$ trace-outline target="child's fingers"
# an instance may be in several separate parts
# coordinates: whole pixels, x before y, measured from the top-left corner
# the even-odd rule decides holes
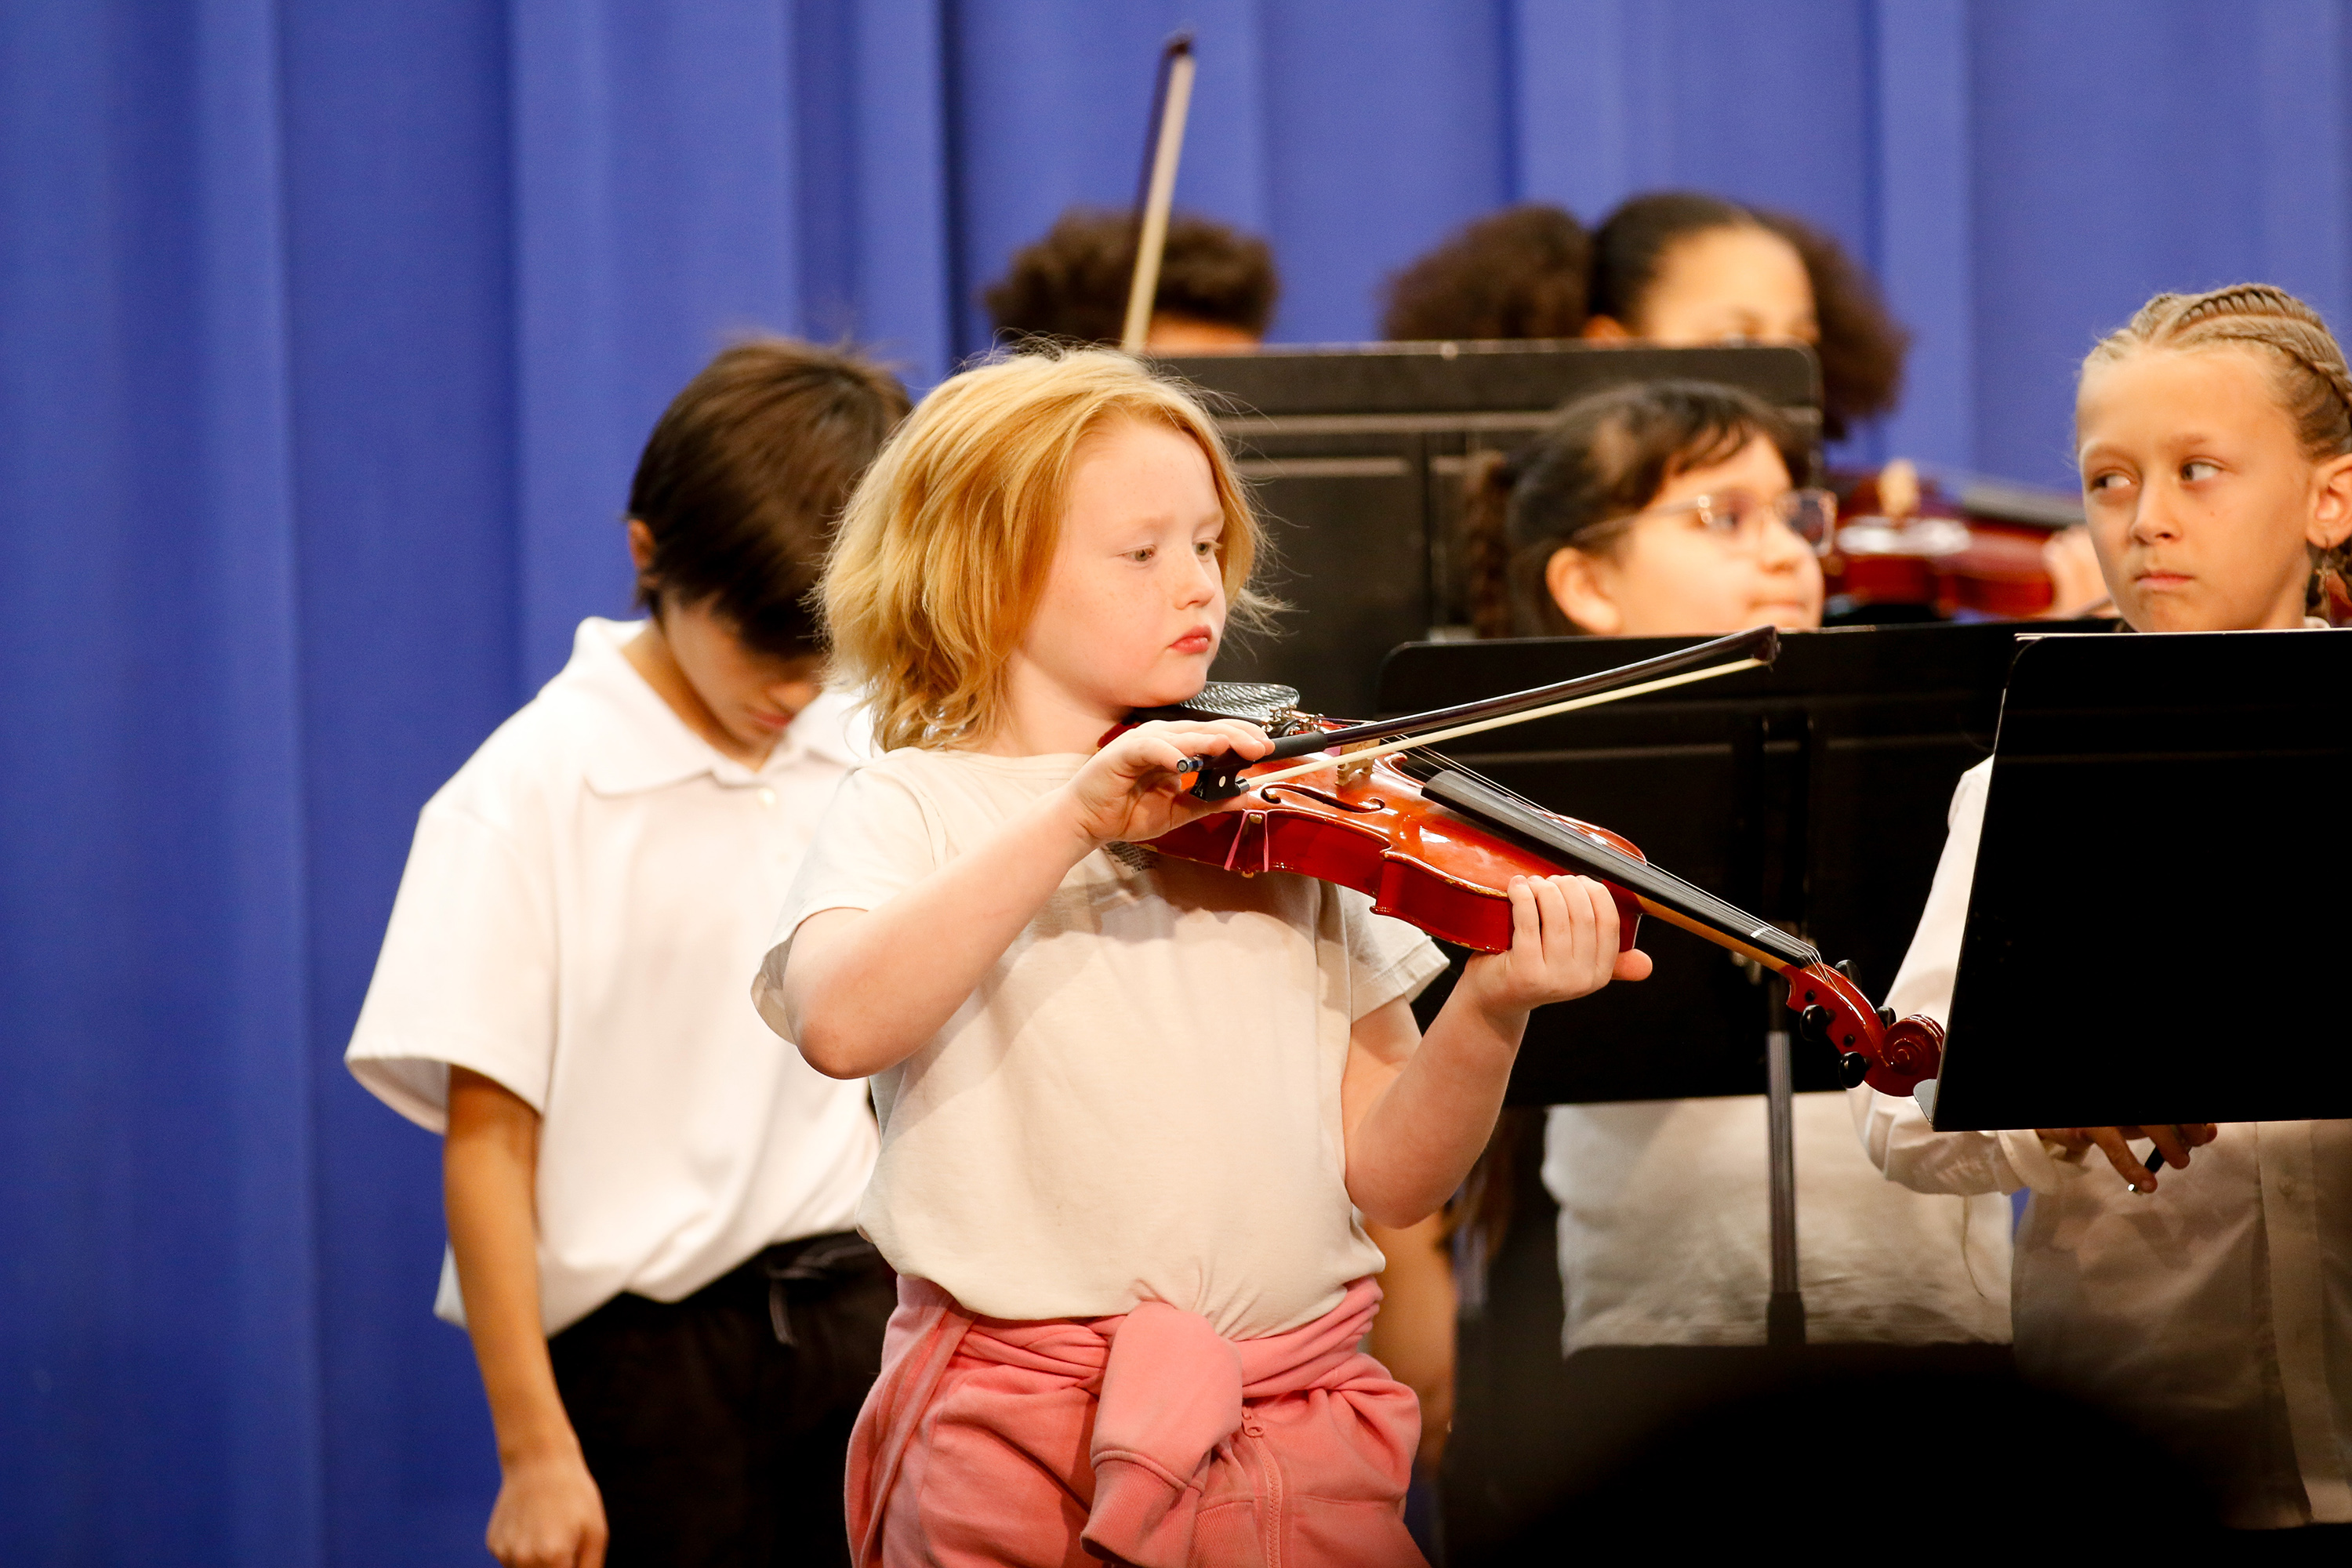
[[[1605,885],[1591,878],[1580,877],[1576,879],[1580,883],[1591,901],[1593,918],[1592,931],[1596,957],[1615,954],[1620,939],[1620,918],[1615,900]]]
[[[1115,742],[1119,762],[1132,771],[1175,773],[1192,756],[1223,751],[1229,739],[1211,728],[1158,723],[1132,730]]]
[[[1155,773],[1175,774],[1192,752],[1186,749],[1182,736],[1138,731],[1123,738],[1116,759],[1118,771],[1138,781]]]
[[[1271,749],[1272,742],[1259,726],[1239,719],[1193,722],[1157,721],[1137,727],[1130,735],[1160,734],[1188,749],[1188,754],[1220,754],[1229,750],[1252,759]]]
[[[2145,1194],[2156,1191],[2157,1178],[2130,1150],[2121,1128],[2109,1126],[2076,1130],[2104,1153],[2116,1172],[2134,1191]]]
[[[1537,915],[1541,923],[1543,963],[1549,971],[1571,959],[1576,940],[1575,917],[1570,902],[1575,891],[1563,886],[1567,879],[1549,877],[1531,880]]]
[[[1184,775],[1190,773],[1186,765],[1193,757],[1220,755],[1229,752],[1253,761],[1272,748],[1272,742],[1257,726],[1240,721],[1221,721],[1196,724],[1155,721],[1127,732],[1116,744],[1125,748],[1121,762],[1140,764],[1136,770]]]
[[[1547,906],[1547,957],[1554,969],[1564,966],[1597,971],[1601,967],[1603,953],[1613,954],[1617,939],[1617,919],[1614,904],[1600,883],[1582,876],[1559,876],[1544,879],[1544,885],[1558,896],[1557,911]]]
[[[1233,720],[1217,721],[1210,727],[1226,742],[1226,748],[1237,754],[1253,760],[1271,750],[1274,743],[1260,726],[1245,721]]]
[[[1512,929],[1510,955],[1515,963],[1540,967],[1545,963],[1545,935],[1538,901],[1539,879],[1514,876],[1506,888],[1512,909]]]

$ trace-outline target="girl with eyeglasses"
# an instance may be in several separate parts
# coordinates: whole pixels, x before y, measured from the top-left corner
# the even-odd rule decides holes
[[[1763,625],[1802,629],[1820,626],[1824,595],[1819,552],[1835,515],[1829,492],[1793,485],[1809,466],[1808,455],[1777,414],[1742,392],[1707,383],[1665,382],[1613,389],[1570,404],[1545,434],[1507,461],[1488,460],[1474,473],[1465,515],[1473,623],[1481,636],[1711,636]]]
[[[1525,450],[1472,471],[1467,512],[1475,622],[1483,636],[1712,636],[1764,624],[1803,629],[1820,625],[1823,589],[1817,551],[1831,521],[1830,497],[1797,485],[1810,456],[1780,416],[1744,392],[1704,383],[1660,383],[1613,389],[1572,404]],[[1552,1107],[1547,1111],[1542,1178],[1557,1203],[1570,1411],[1596,1411],[1677,1370],[1622,1348],[1763,1344],[1769,1288],[1768,1115],[1762,1096]],[[1817,1342],[2003,1342],[2009,1339],[2009,1210],[1998,1194],[1932,1196],[1897,1187],[1857,1152],[1844,1096],[1835,1091],[1795,1096],[1801,1256],[1811,1339]],[[1393,1311],[1381,1323],[1391,1339],[1408,1331]],[[1389,1347],[1392,1365],[1412,1358]]]

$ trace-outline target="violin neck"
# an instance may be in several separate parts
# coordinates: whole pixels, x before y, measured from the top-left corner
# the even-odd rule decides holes
[[[1720,899],[1535,808],[1507,791],[1466,770],[1444,766],[1420,783],[1423,795],[1543,855],[1625,889],[1648,910],[1702,937],[1776,969],[1802,968],[1820,963],[1820,953],[1812,946]]]

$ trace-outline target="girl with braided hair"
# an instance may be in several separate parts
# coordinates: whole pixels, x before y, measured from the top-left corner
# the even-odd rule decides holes
[[[2174,1447],[2211,1486],[2224,1522],[2241,1528],[2352,1524],[2352,1121],[1934,1132],[1914,1102],[1852,1090],[1853,1110],[1866,1149],[1890,1179],[1921,1192],[2032,1192],[2015,1239],[2012,1310],[2020,1373],[2121,1412]],[[2340,590],[2347,539],[2352,539],[2352,371],[2319,315],[2271,286],[2242,285],[2195,295],[2160,294],[2088,354],[2079,382],[2075,435],[2089,529],[2105,583],[2125,622],[2137,632],[2230,631],[2325,626],[2310,609]],[[1963,775],[1949,810],[1950,833],[1916,936],[1885,1002],[1898,1010],[1948,1017],[1991,768],[1989,761]],[[2179,1176],[2158,1177],[2131,1145],[2152,1143]]]

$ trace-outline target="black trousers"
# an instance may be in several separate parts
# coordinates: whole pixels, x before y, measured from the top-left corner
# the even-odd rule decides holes
[[[554,1337],[550,1344],[559,1389],[602,1495],[611,1532],[609,1568],[761,1568],[849,1563],[844,1515],[845,1456],[850,1430],[878,1367],[885,1325],[896,1301],[895,1277],[872,1247],[854,1235],[828,1235],[772,1247],[682,1301],[668,1304],[625,1293]]]

